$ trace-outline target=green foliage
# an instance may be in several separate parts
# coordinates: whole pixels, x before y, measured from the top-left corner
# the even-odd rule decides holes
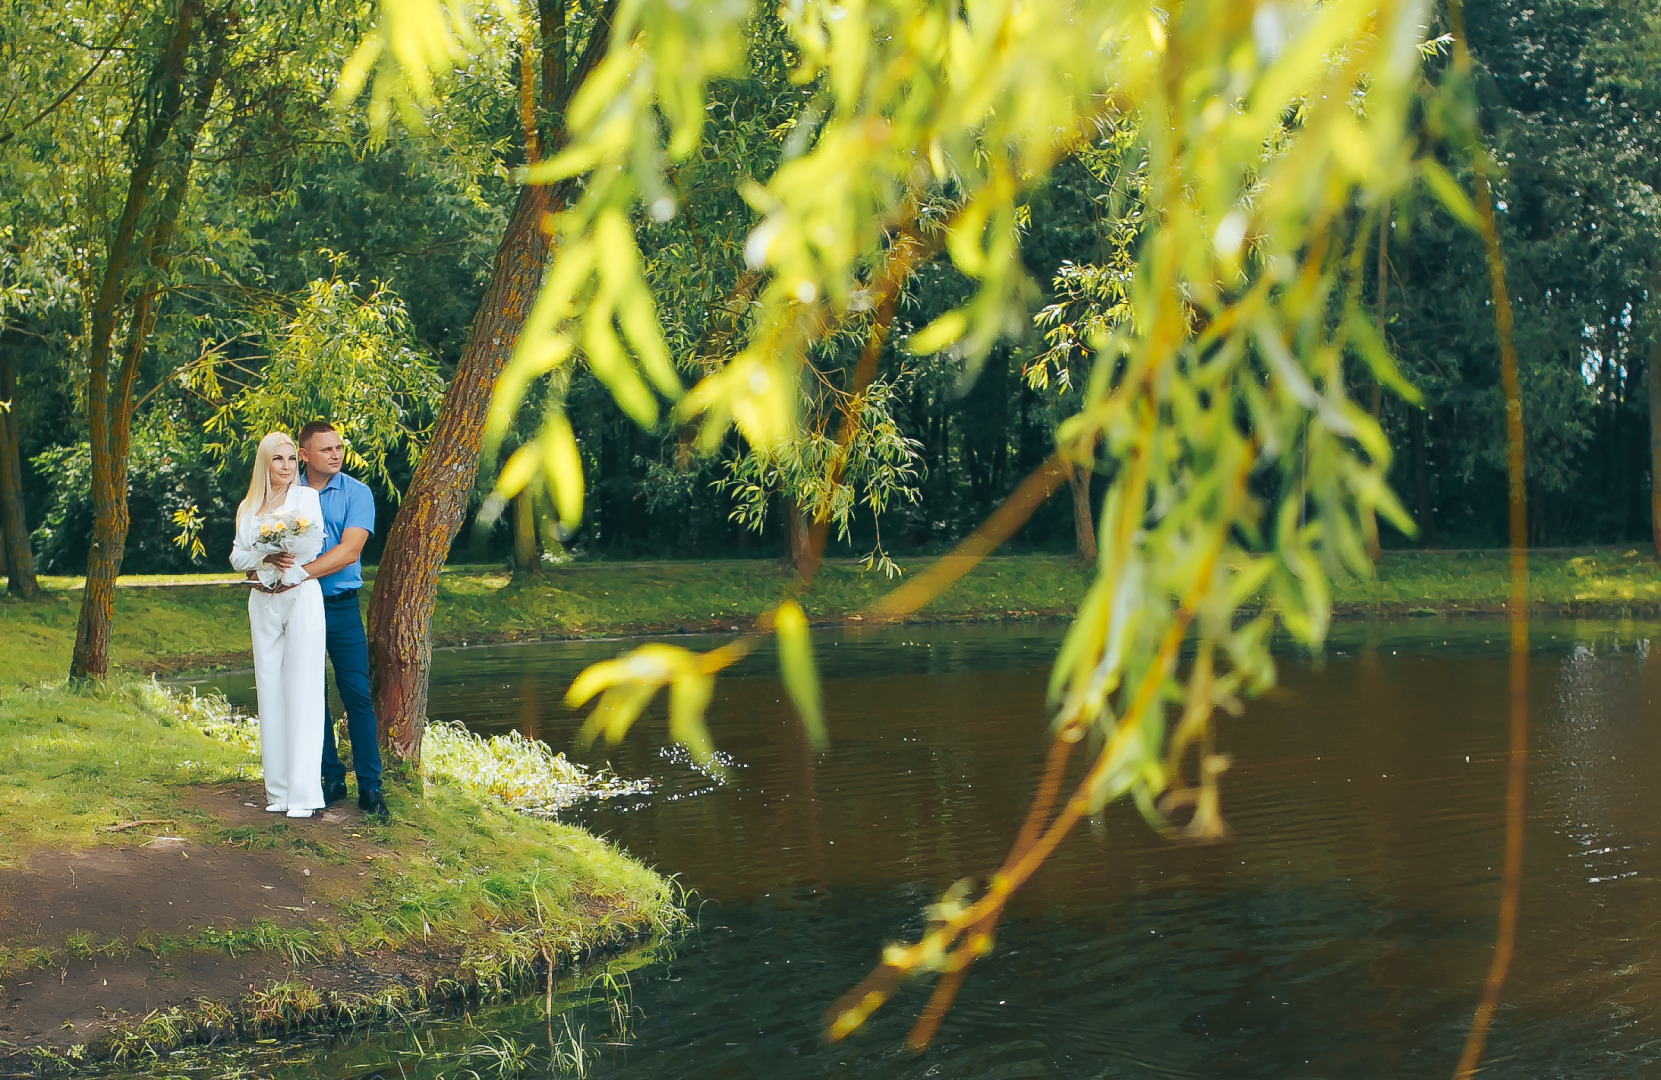
[[[167,264],[140,272],[132,291],[154,296],[155,326],[137,360],[138,427],[164,433],[204,476],[152,497],[153,464],[134,460],[134,534],[125,565],[146,571],[176,568],[196,561],[195,547],[156,544],[148,529],[158,498],[164,516],[194,507],[205,559],[218,561],[236,499],[211,474],[247,466],[246,425],[292,426],[327,408],[347,409],[355,465],[393,495],[401,488],[433,412],[444,364],[453,361],[488,272],[509,186],[502,156],[502,81],[484,71],[444,96],[444,122],[370,149],[360,118],[328,108],[328,90],[370,13],[361,4],[324,2],[299,10],[283,5],[241,11],[223,29],[224,69],[194,152]],[[49,543],[60,571],[84,564],[86,494],[65,489],[51,463],[87,439],[87,327],[134,156],[132,145],[148,114],[145,85],[176,4],[48,4],[21,0],[0,11],[0,76],[6,94],[0,112],[0,286],[0,347],[16,356],[21,375],[17,406],[23,454],[36,462],[24,475],[30,524],[54,519]],[[160,167],[168,177],[183,175],[182,148],[169,145]],[[116,310],[116,346],[129,339],[131,302]],[[480,41],[486,50],[498,47],[502,35],[492,29]]]
[[[832,523],[839,539],[847,542],[857,506],[862,503],[876,523],[895,501],[915,503],[919,497],[919,442],[904,433],[895,414],[896,396],[894,385],[878,380],[865,389],[858,404],[860,421],[846,445],[837,440],[835,428],[827,429],[837,414],[826,416],[771,453],[746,452],[727,458],[726,472],[713,486],[729,495],[734,504],[730,517],[758,533],[764,528],[770,503],[778,492],[786,492],[816,520]],[[867,565],[881,564],[893,574],[893,565],[882,545],[879,524],[876,547],[866,559]]]
[[[820,694],[820,685],[805,615],[795,602],[780,604],[774,616],[782,682],[800,716],[812,742],[817,747],[823,747],[827,741]]]
[[[812,460],[816,426],[804,422],[814,352],[894,299],[921,247],[938,246],[970,286],[962,302],[910,336],[913,353],[957,352],[972,372],[1011,328],[1027,323],[1030,285],[1020,258],[1024,202],[1059,162],[1088,144],[1099,161],[1137,162],[1117,227],[1116,264],[1061,276],[1082,318],[1051,308],[1052,356],[1037,370],[1066,369],[1082,334],[1092,355],[1079,409],[1056,433],[1062,456],[1081,463],[1101,459],[1107,478],[1097,573],[1058,658],[1051,684],[1056,739],[1067,746],[1092,733],[1102,747],[1064,813],[1032,824],[1060,836],[1083,814],[1127,794],[1162,831],[1175,807],[1196,806],[1184,832],[1199,839],[1221,835],[1216,779],[1227,764],[1208,750],[1213,713],[1273,684],[1268,642],[1277,623],[1313,647],[1326,636],[1333,576],[1369,572],[1362,522],[1380,513],[1405,533],[1413,528],[1385,482],[1391,451],[1376,419],[1348,398],[1346,361],[1364,363],[1382,385],[1405,387],[1360,300],[1371,224],[1416,177],[1459,215],[1469,200],[1408,132],[1421,97],[1422,7],[1344,0],[1310,5],[1197,3],[1170,10],[1141,3],[804,3],[779,11],[796,51],[791,79],[813,91],[775,171],[738,187],[759,220],[744,244],[747,267],[759,276],[740,348],[728,357],[697,357],[701,378],[683,395],[630,221],[637,206],[660,222],[677,212],[665,174],[699,146],[709,85],[738,71],[746,7],[620,4],[610,54],[572,101],[569,145],[527,174],[534,183],[586,176],[583,198],[559,217],[559,252],[498,393],[497,434],[534,380],[582,356],[628,414],[647,427],[658,421],[657,391],[709,451],[734,427],[756,457]],[[571,688],[573,705],[601,695],[587,730],[620,736],[660,688],[670,688],[671,732],[707,755],[701,717],[712,677],[745,650],[742,642],[704,655],[656,643],[590,669]],[[981,953],[1006,899],[1036,863],[1012,863],[979,901],[947,903],[921,943],[885,957],[889,977],[959,971]],[[548,422],[543,453],[523,446],[502,474],[502,493],[511,496],[545,468],[556,493],[577,485],[575,444],[563,419]],[[1462,82],[1428,96],[1430,123],[1468,150],[1474,129]],[[836,1038],[861,1025],[887,991],[858,992],[831,1025]],[[848,408],[821,469],[834,485],[859,416]],[[1194,630],[1199,659],[1179,673],[1177,651]],[[751,506],[771,483],[740,475]],[[863,357],[854,396],[872,381]]]
[[[222,481],[198,430],[173,427],[155,415],[146,415],[135,427],[130,455],[129,501],[131,520],[126,547],[137,565],[156,570],[198,568],[225,557],[218,540],[229,535],[229,518],[236,500],[228,495],[227,484],[236,485],[236,480]],[[85,567],[86,541],[92,522],[90,450],[86,441],[52,446],[36,456],[32,465],[45,480],[46,498],[32,538],[38,564],[44,573],[77,573]],[[205,530],[215,543],[211,556],[198,538]],[[185,528],[188,520],[195,520],[194,528]]]
[[[182,384],[206,399],[223,402],[204,426],[217,441],[207,447],[220,461],[233,459],[271,430],[294,432],[311,420],[331,419],[342,433],[349,470],[366,470],[396,495],[389,464],[395,452],[417,455],[442,399],[443,384],[432,358],[412,344],[405,303],[384,284],[377,284],[363,297],[359,283],[335,277],[311,282],[290,319],[273,332],[267,358],[255,377],[228,394],[223,383],[227,367],[247,371],[228,356],[210,353],[179,377]]]
[[[1491,148],[1497,217],[1513,299],[1526,427],[1531,539],[1538,544],[1645,539],[1650,533],[1647,374],[1653,364],[1658,289],[1652,278],[1661,150],[1658,9],[1654,3],[1503,2],[1469,12],[1471,47],[1479,67],[1452,118],[1428,117],[1442,125],[1480,123],[1482,139]],[[1503,415],[1482,252],[1454,210],[1440,196],[1402,201],[1389,240],[1388,338],[1408,377],[1425,392],[1426,410],[1408,409],[1386,401],[1384,422],[1391,439],[1404,450],[1395,476],[1432,544],[1485,545],[1502,539],[1505,501]],[[1454,185],[1464,183],[1465,169],[1449,160]]]

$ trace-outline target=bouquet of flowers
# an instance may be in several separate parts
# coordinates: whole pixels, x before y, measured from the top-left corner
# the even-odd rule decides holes
[[[311,543],[321,535],[322,526],[319,520],[294,511],[279,510],[259,519],[257,535],[253,546],[255,550],[270,553],[294,553],[303,551],[314,555],[318,545]],[[260,581],[270,589],[283,583],[284,573],[267,563],[262,563],[256,572]]]

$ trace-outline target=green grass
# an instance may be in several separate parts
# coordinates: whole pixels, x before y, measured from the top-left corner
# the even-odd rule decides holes
[[[329,919],[284,928],[254,916],[235,924],[172,937],[140,931],[131,941],[0,942],[0,976],[92,951],[118,958],[139,949],[162,955],[184,949],[265,950],[301,962],[415,947],[430,961],[422,995],[494,997],[521,986],[551,957],[567,958],[679,926],[683,918],[673,884],[616,849],[576,827],[515,812],[495,793],[501,774],[474,783],[460,767],[472,758],[514,758],[516,747],[483,743],[451,747],[446,765],[422,784],[389,791],[396,812],[389,822],[368,819],[350,829],[275,821],[255,827],[229,825],[195,795],[200,785],[256,777],[258,764],[246,728],[220,699],[195,698],[126,676],[99,687],[0,685],[0,867],[20,867],[36,852],[138,842],[145,832],[165,831],[206,844],[254,848],[286,865],[315,868],[305,888]],[[552,762],[509,761],[497,771],[514,780]],[[114,824],[139,820],[169,823],[123,834],[107,831]],[[252,1031],[267,1023],[252,1013],[237,1022]],[[154,1031],[143,1038],[159,1046],[167,1041]],[[281,997],[285,1010],[306,995]]]
[[[134,679],[117,679],[80,692],[63,687],[0,687],[0,866],[16,866],[35,850],[129,841],[99,830],[122,821],[172,819],[175,833],[213,843],[239,839],[212,814],[187,798],[195,786],[258,776],[258,759],[241,733],[211,738],[204,730],[237,728],[222,700],[198,698]],[[368,890],[413,896],[411,908],[353,908],[392,927],[383,943],[396,943],[417,910],[449,925],[469,914],[497,908],[529,914],[535,907],[531,889],[540,867],[542,905],[576,896],[630,898],[662,917],[669,895],[663,879],[577,828],[514,812],[500,799],[452,774],[454,768],[416,788],[399,787],[397,814],[388,825],[368,823],[358,831],[375,847],[373,871],[388,888]],[[258,831],[277,849],[316,854],[331,841],[332,831],[293,829],[279,822]],[[345,848],[320,853],[325,857],[348,857]]]
[[[122,821],[172,818],[204,823],[206,816],[180,804],[178,793],[184,785],[257,775],[257,763],[247,750],[208,737],[197,723],[196,701],[168,694],[151,683],[122,679],[75,694],[60,687],[0,687],[0,866],[15,866],[39,847],[74,848],[101,842],[99,829]]]
[[[1334,592],[1335,602],[1345,607],[1364,608],[1379,602],[1385,610],[1398,613],[1420,609],[1495,613],[1501,611],[1509,596],[1509,555],[1504,550],[1456,552],[1389,552],[1380,563],[1376,595],[1371,581],[1343,582]],[[1661,565],[1647,549],[1628,547],[1538,552],[1529,556],[1531,607],[1542,612],[1596,616],[1654,615],[1661,612]]]
[[[577,563],[551,569],[543,579],[514,579],[497,567],[451,567],[440,577],[433,629],[435,643],[450,644],[738,627],[780,599],[791,577],[773,561],[726,561],[644,564]],[[170,672],[248,662],[246,591],[239,585],[186,585],[187,577],[175,576],[176,586],[118,588],[111,649],[114,668],[130,672]],[[1070,611],[1088,583],[1086,571],[1066,557],[1026,556],[991,560],[928,607],[931,617],[956,618]],[[0,677],[29,683],[58,678],[67,670],[78,610],[79,589],[49,588],[39,600],[0,599],[0,641],[9,661]],[[881,574],[840,563],[826,565],[804,606],[815,618],[834,618],[859,611],[895,585]]]
[[[785,593],[791,575],[771,560],[640,563],[577,562],[550,569],[542,579],[514,579],[497,567],[448,567],[440,579],[432,637],[441,646],[519,640],[740,628]],[[192,578],[175,574],[173,586],[118,589],[111,661],[119,671],[162,673],[247,663],[246,597],[240,585],[186,585]],[[1377,581],[1353,579],[1337,583],[1333,599],[1340,612],[1501,611],[1508,595],[1506,554],[1502,551],[1450,552],[1388,552],[1380,563]],[[1661,565],[1639,548],[1538,552],[1531,557],[1532,599],[1537,610],[1582,615],[1661,614]],[[1069,613],[1088,585],[1088,569],[1062,556],[1013,556],[991,558],[924,609],[924,619],[1018,618]],[[0,600],[0,644],[8,658],[0,678],[30,683],[62,677],[72,648],[79,591],[53,587],[39,601]],[[810,616],[825,621],[853,615],[891,589],[896,582],[848,563],[829,563],[803,602]],[[926,565],[920,557],[907,563],[912,574]]]

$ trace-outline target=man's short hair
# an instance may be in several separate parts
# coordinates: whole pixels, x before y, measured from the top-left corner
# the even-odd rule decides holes
[[[311,438],[318,434],[325,433],[337,433],[337,429],[329,422],[325,420],[315,420],[304,425],[299,431],[297,442],[300,447],[306,447]]]

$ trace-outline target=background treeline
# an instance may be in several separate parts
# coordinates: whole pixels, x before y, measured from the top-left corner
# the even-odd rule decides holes
[[[221,567],[251,445],[265,420],[297,411],[368,416],[350,432],[388,523],[446,379],[457,363],[517,191],[510,172],[524,160],[513,62],[479,64],[455,81],[432,126],[393,125],[376,140],[361,115],[329,106],[333,77],[361,29],[357,7],[317,5],[272,29],[214,103],[141,373],[130,463],[131,520],[123,573]],[[1470,5],[1482,111],[1504,172],[1497,191],[1517,314],[1529,448],[1531,540],[1538,546],[1647,541],[1651,532],[1651,371],[1658,366],[1656,182],[1661,154],[1661,97],[1649,7],[1550,1]],[[1063,166],[1030,208],[1025,248],[1030,276],[1049,287],[1030,307],[1051,312],[970,373],[953,357],[908,358],[894,344],[961,300],[966,287],[941,257],[911,277],[886,347],[879,446],[867,487],[885,493],[879,512],[855,512],[831,555],[933,551],[965,534],[1052,452],[1054,426],[1068,411],[1068,334],[1112,309],[1115,277],[1134,241],[1137,166],[1109,141]],[[57,127],[12,114],[0,119],[7,171],[0,211],[0,395],[13,403],[0,437],[15,439],[22,512],[41,572],[83,570],[93,518],[82,350],[94,291],[82,273],[90,221],[113,196],[95,146],[42,148],[32,169],[17,148]],[[1485,270],[1477,238],[1428,199],[1396,206],[1384,240],[1380,317],[1410,379],[1425,392],[1423,409],[1383,394],[1380,415],[1398,451],[1391,480],[1422,528],[1413,539],[1384,528],[1383,545],[1490,546],[1505,540],[1503,416]],[[788,478],[751,475],[734,436],[718,455],[698,456],[673,426],[644,433],[586,367],[536,393],[563,393],[585,461],[586,517],[574,535],[540,537],[607,558],[785,555],[796,523]],[[733,192],[748,171],[766,172],[797,125],[803,93],[778,76],[781,41],[762,30],[754,35],[751,79],[721,88],[714,157],[691,161],[675,176],[682,213],[640,236],[654,290],[671,299],[684,291],[689,335],[719,332],[711,311],[743,290],[732,274],[755,216]],[[474,526],[493,474],[485,470],[452,557],[499,560],[512,552],[514,514]],[[1070,551],[1078,541],[1073,502],[1061,492],[1019,532],[1017,549]],[[0,45],[12,79],[73,82],[73,67],[28,73],[27,42],[14,24]],[[76,63],[92,63],[110,22],[69,9],[59,32],[84,34]],[[283,382],[283,372],[325,353],[335,365]],[[823,367],[845,368],[861,344],[852,340]],[[500,56],[511,56],[512,35],[501,29]]]

